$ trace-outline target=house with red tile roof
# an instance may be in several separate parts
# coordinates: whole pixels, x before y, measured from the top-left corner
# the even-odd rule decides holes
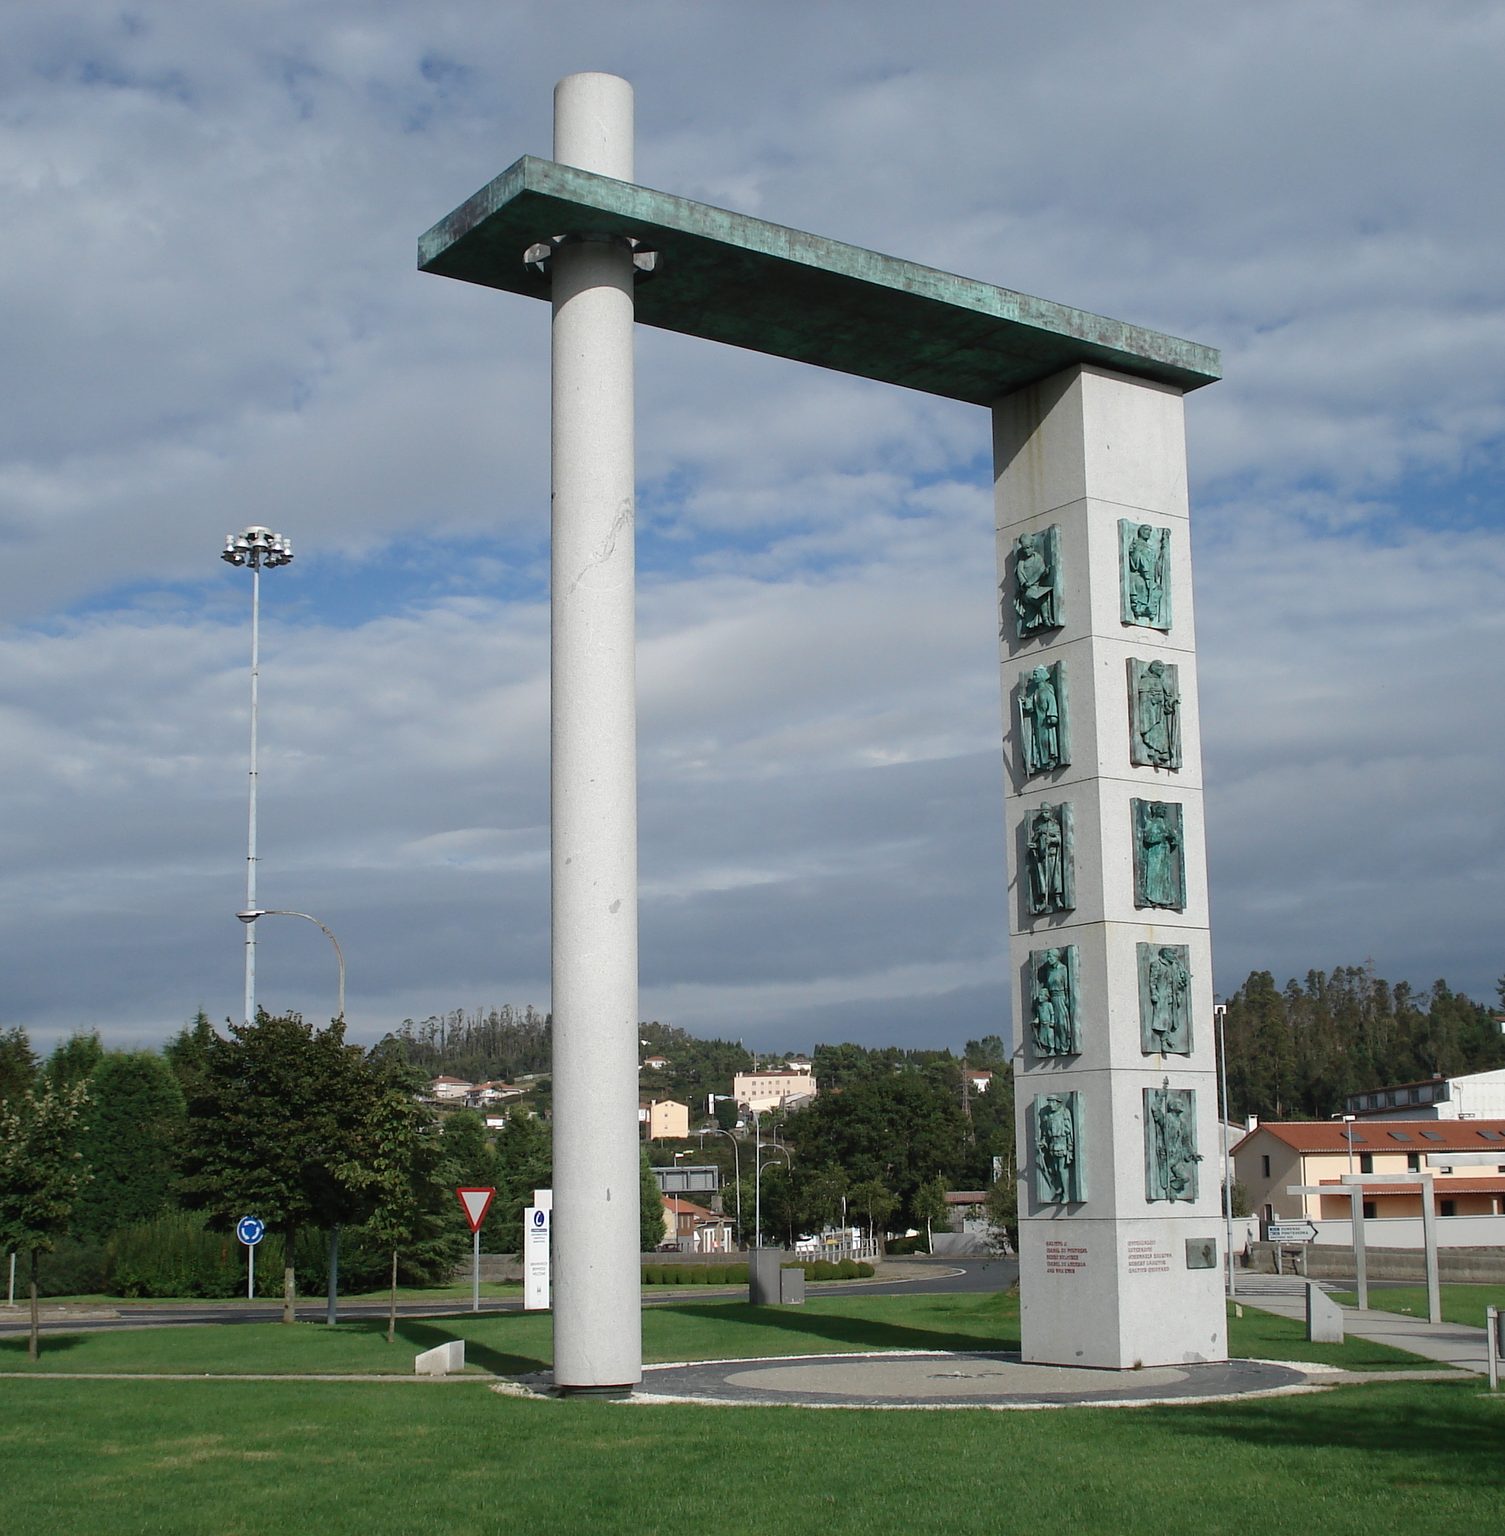
[[[1362,1199],[1367,1241],[1383,1246],[1387,1240],[1383,1224],[1390,1219],[1420,1227],[1422,1184],[1394,1181],[1412,1173],[1432,1175],[1434,1210],[1438,1218],[1477,1218],[1451,1233],[1446,1219],[1439,1221],[1438,1240],[1441,1246],[1505,1241],[1505,1119],[1449,1120],[1339,1120],[1258,1124],[1232,1148],[1235,1177],[1245,1188],[1252,1210],[1262,1220],[1302,1220],[1343,1223],[1343,1241],[1352,1207],[1345,1176],[1376,1175],[1376,1183],[1364,1183]],[[1292,1185],[1313,1187],[1318,1193],[1290,1194]],[[1401,1237],[1398,1246],[1415,1246]]]

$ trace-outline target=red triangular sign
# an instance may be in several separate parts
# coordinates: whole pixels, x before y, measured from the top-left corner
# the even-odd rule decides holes
[[[496,1192],[494,1187],[462,1187],[455,1190],[472,1232],[477,1232],[483,1223]]]

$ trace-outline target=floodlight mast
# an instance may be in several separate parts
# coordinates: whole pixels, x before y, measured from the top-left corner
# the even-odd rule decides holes
[[[289,538],[259,525],[250,525],[240,533],[228,535],[221,558],[233,566],[251,570],[252,581],[248,839],[245,912],[256,913],[259,644],[259,594],[261,570],[284,566],[294,558]],[[247,1024],[255,1022],[255,919],[244,920],[244,1019]]]

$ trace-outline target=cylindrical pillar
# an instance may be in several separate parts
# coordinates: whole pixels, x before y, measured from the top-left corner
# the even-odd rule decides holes
[[[551,812],[554,1173],[554,1373],[557,1388],[579,1392],[629,1389],[641,1379],[639,1152],[637,1116],[637,933],[634,496],[633,263],[627,244],[581,232],[559,245],[552,260],[552,507]],[[627,81],[591,72],[565,77],[555,91],[555,157],[561,162],[624,180],[632,179],[633,100]]]

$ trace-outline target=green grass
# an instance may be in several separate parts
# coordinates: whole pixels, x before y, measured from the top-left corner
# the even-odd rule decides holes
[[[1375,1529],[1412,1527],[1440,1536],[1493,1529],[1505,1494],[1505,1403],[1468,1384],[1387,1384],[1308,1396],[1182,1407],[1018,1413],[890,1413],[640,1406],[507,1399],[474,1384],[91,1381],[10,1380],[0,1383],[0,1464],[7,1530],[56,1536],[107,1531],[113,1536],[316,1531],[322,1536],[577,1530],[608,1536],[715,1530],[721,1536],[750,1536],[793,1523],[834,1536],[911,1536],[917,1528],[967,1536],[1022,1530],[1214,1535],[1296,1527],[1328,1536],[1372,1536]]]
[[[551,1318],[546,1314],[459,1312],[423,1319],[399,1318],[397,1343],[385,1343],[385,1319],[370,1318],[347,1322],[331,1330],[320,1323],[259,1323],[43,1333],[40,1360],[28,1363],[24,1335],[0,1339],[0,1373],[239,1374],[411,1374],[414,1353],[455,1337],[467,1341],[467,1367],[477,1373],[511,1375],[546,1369],[551,1360]],[[758,1308],[738,1300],[680,1300],[643,1309],[643,1345],[645,1362],[898,1349],[982,1351],[1016,1350],[1019,1346],[1017,1293],[815,1297],[799,1308]],[[1353,1338],[1336,1347],[1307,1344],[1302,1324],[1246,1308],[1244,1318],[1230,1318],[1230,1349],[1237,1355],[1332,1364],[1355,1370],[1421,1368],[1427,1363],[1389,1348]]]
[[[1441,1312],[1443,1321],[1457,1325],[1484,1328],[1487,1306],[1493,1306],[1505,1312],[1505,1285],[1448,1284],[1441,1287]],[[1409,1315],[1424,1319],[1429,1316],[1426,1286],[1369,1287],[1369,1308]],[[1334,1300],[1347,1307],[1357,1306],[1356,1292],[1332,1292]]]

